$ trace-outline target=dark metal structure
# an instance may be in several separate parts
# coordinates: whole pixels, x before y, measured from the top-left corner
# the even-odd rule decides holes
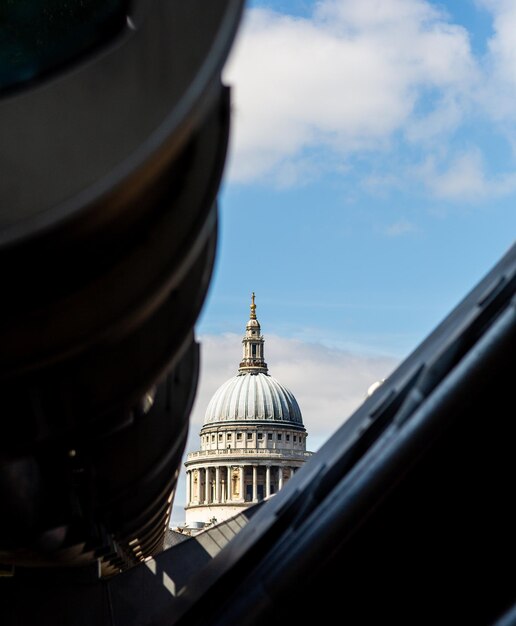
[[[305,623],[335,620],[348,624],[469,624],[507,626],[516,623],[516,589],[511,572],[516,555],[516,514],[511,497],[516,469],[513,380],[516,369],[516,244],[275,496],[230,521],[165,548],[164,540],[197,381],[198,353],[192,329],[208,288],[216,245],[216,196],[225,157],[229,118],[229,96],[219,74],[235,33],[242,8],[238,1],[154,2],[105,3],[105,35],[87,47],[83,36],[64,62],[56,65],[57,54],[46,56],[32,74],[30,59],[6,75],[0,106],[0,269],[2,280],[0,375],[3,435],[0,447],[0,624],[57,624],[211,626]]]
[[[2,77],[0,107],[0,277],[3,294],[0,316],[0,375],[3,435],[0,445],[0,562],[8,567],[100,564],[103,577],[118,573],[161,551],[188,429],[188,419],[197,384],[198,348],[192,331],[208,288],[215,256],[217,233],[217,195],[226,155],[230,98],[220,76],[241,15],[242,0],[179,3],[166,0],[115,1],[84,0],[80,2],[9,3],[0,9]]]

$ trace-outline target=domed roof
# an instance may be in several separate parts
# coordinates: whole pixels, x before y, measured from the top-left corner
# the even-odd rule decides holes
[[[226,381],[215,393],[209,403],[205,414],[204,425],[211,425],[218,422],[239,421],[261,421],[286,422],[304,429],[300,408],[293,394],[273,377],[269,375],[267,365],[264,360],[263,346],[264,342],[259,323],[256,316],[255,293],[252,298],[250,319],[246,326],[246,333],[242,341],[243,345],[243,357],[239,367],[239,374]]]
[[[299,426],[303,426],[302,416],[298,403],[291,392],[270,375],[261,372],[254,374],[250,373],[240,374],[226,381],[215,393],[209,403],[206,411],[204,425],[218,422],[254,420],[263,421],[289,422]]]

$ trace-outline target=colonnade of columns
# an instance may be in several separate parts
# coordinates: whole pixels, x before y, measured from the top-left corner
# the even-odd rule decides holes
[[[223,465],[200,467],[187,470],[186,491],[186,503],[191,504],[224,504],[230,502],[258,501],[282,489],[284,482],[284,472],[287,471],[287,479],[292,477],[296,468],[289,466],[251,464],[249,465]],[[251,468],[251,480],[246,480],[245,468]]]

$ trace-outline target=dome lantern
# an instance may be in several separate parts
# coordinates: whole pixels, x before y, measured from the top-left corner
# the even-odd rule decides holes
[[[239,367],[239,373],[268,373],[267,365],[264,360],[264,339],[261,335],[261,328],[256,316],[255,294],[253,291],[252,295],[250,309],[251,309],[250,318],[246,326],[246,333],[242,340],[243,348],[243,357]]]

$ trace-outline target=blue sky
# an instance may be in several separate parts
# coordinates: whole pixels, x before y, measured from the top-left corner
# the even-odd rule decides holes
[[[237,370],[252,290],[256,293],[257,313],[266,342],[265,351],[271,374],[292,390],[298,399],[309,436],[307,446],[315,452],[363,400],[369,384],[385,377],[411,352],[515,242],[516,225],[516,4],[511,0],[449,0],[443,3],[420,0],[323,0],[319,2],[272,0],[249,2],[222,79],[232,88],[233,116],[229,155],[219,196],[220,238],[214,275],[196,330],[201,347],[202,368],[187,449],[195,450],[206,405],[214,391]],[[180,475],[172,520],[183,520],[184,473]]]

